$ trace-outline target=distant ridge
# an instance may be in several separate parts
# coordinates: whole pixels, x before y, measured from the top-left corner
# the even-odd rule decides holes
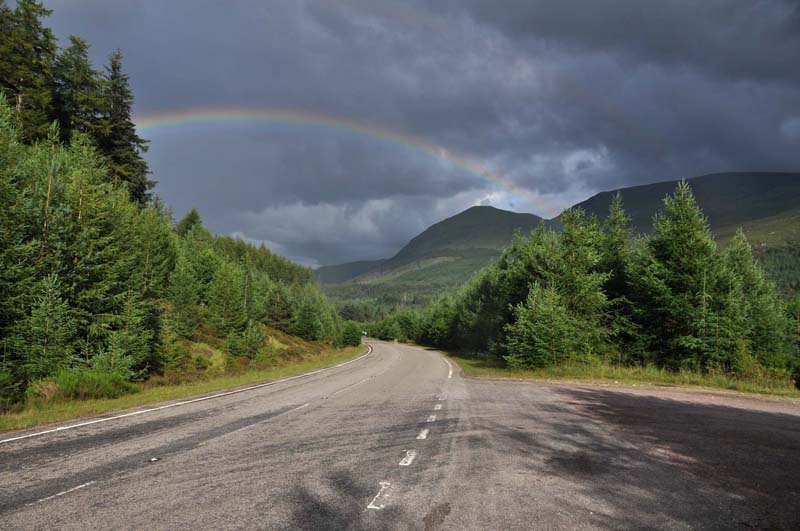
[[[450,264],[449,269],[465,267],[472,272],[472,263],[484,264],[508,245],[516,231],[527,233],[546,221],[536,215],[512,212],[489,206],[475,206],[433,225],[414,238],[391,258],[384,260],[354,262],[318,268],[315,273],[321,283],[338,283],[350,281],[363,282],[373,282],[386,276],[411,271],[416,271],[435,265]]]
[[[493,259],[509,244],[516,230],[525,234],[542,224],[557,228],[560,216],[549,221],[532,214],[517,213],[486,206],[475,206],[433,225],[414,238],[392,257],[384,260],[354,262],[318,268],[315,273],[321,283],[329,285],[351,285],[374,286],[370,293],[380,293],[381,289],[425,292],[462,283]],[[745,230],[753,244],[760,247],[775,247],[793,239],[800,239],[800,173],[756,172],[713,173],[688,179],[698,203],[703,209],[718,240],[724,244],[740,226]],[[640,234],[651,231],[653,215],[663,207],[663,198],[674,191],[679,180],[672,180],[602,192],[576,205],[601,219],[605,218],[613,196],[620,193],[634,230]]]
[[[754,172],[732,172],[705,175],[688,179],[698,203],[708,218],[712,228],[718,237],[727,238],[740,226],[752,228],[759,221],[787,214],[800,208],[800,173]],[[576,205],[604,220],[614,194],[620,193],[632,225],[637,232],[646,233],[652,229],[652,217],[663,205],[663,198],[673,192],[679,181],[674,180],[602,192]]]

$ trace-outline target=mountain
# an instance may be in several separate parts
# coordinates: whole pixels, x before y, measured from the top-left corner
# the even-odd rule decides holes
[[[493,259],[510,243],[515,231],[526,234],[542,223],[558,228],[558,218],[546,220],[532,214],[516,213],[479,205],[432,226],[414,238],[390,259],[367,262],[356,262],[318,268],[315,273],[327,293],[335,300],[366,298],[379,299],[390,304],[417,304],[426,300],[441,288],[458,285],[464,282]],[[800,173],[741,172],[712,174],[688,179],[697,200],[704,211],[718,240],[723,246],[741,226],[755,246],[765,252],[782,248],[787,241],[800,239]],[[654,214],[662,208],[664,197],[673,192],[679,181],[667,181],[603,192],[573,206],[580,207],[601,219],[605,217],[614,194],[620,193],[634,230],[639,233],[650,232]]]
[[[711,174],[688,179],[698,203],[708,218],[713,232],[723,243],[735,234],[738,227],[742,227],[754,243],[776,245],[800,236],[800,173],[737,172]],[[607,213],[613,196],[618,192],[622,196],[626,211],[636,232],[647,233],[652,229],[653,215],[663,207],[663,198],[674,191],[678,181],[667,181],[599,193],[575,206],[594,214],[603,219]]]
[[[333,284],[345,282],[379,267],[383,263],[387,260],[375,260],[373,261],[358,261],[328,266],[322,266],[315,270],[315,276],[320,283],[327,284]]]
[[[318,268],[315,273],[319,281],[326,284],[345,282],[370,283],[389,281],[414,284],[420,282],[447,285],[463,281],[492,258],[498,256],[503,248],[509,244],[515,232],[528,233],[542,223],[550,223],[532,214],[515,213],[487,206],[475,206],[433,225],[414,238],[395,255],[387,260],[354,262]]]

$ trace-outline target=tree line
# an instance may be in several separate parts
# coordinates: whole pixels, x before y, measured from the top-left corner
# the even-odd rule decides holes
[[[62,374],[107,375],[121,381],[139,380],[167,369],[180,370],[193,364],[186,342],[207,337],[222,338],[228,358],[258,361],[265,354],[266,326],[313,341],[359,344],[361,332],[353,322],[344,323],[316,285],[311,271],[269,251],[238,239],[210,234],[194,209],[175,225],[169,212],[158,200],[142,205],[132,199],[128,190],[109,179],[104,161],[87,135],[75,134],[69,146],[61,142],[57,122],[52,125],[48,139],[25,144],[16,127],[16,110],[0,96],[0,361],[0,397],[5,405],[21,400],[29,385]]]
[[[125,384],[169,370],[190,371],[196,363],[189,351],[190,342],[200,339],[221,343],[229,363],[261,362],[267,354],[267,326],[311,341],[359,345],[362,331],[354,322],[344,322],[316,285],[311,270],[239,239],[209,233],[195,209],[174,225],[169,209],[148,191],[153,187],[143,155],[147,147],[131,120],[134,99],[117,50],[103,72],[95,71],[88,58],[88,43],[74,36],[62,51],[42,20],[50,12],[35,0],[19,0],[13,10],[0,0],[0,411],[52,383],[61,389],[94,387],[106,394],[131,388]]]
[[[52,31],[42,21],[52,12],[35,0],[18,0],[14,9],[10,8],[4,0],[0,0],[0,90],[15,109],[14,121],[21,141],[30,143],[47,138],[53,121],[59,124],[58,134],[61,141],[70,143],[75,132],[88,137],[102,157],[108,178],[126,188],[133,200],[141,204],[147,203],[149,190],[156,184],[148,178],[148,166],[142,155],[147,151],[147,141],[138,136],[131,118],[134,100],[122,62],[121,50],[115,50],[102,70],[94,69],[89,57],[89,44],[78,36],[71,36],[66,48],[60,48]]]
[[[436,347],[491,355],[512,367],[539,368],[570,362],[602,362],[629,365],[654,365],[672,370],[717,371],[744,377],[766,374],[780,378],[797,377],[800,364],[800,298],[786,299],[755,257],[744,233],[740,230],[728,247],[720,251],[687,182],[681,182],[655,217],[652,235],[634,237],[619,194],[614,200],[604,223],[578,208],[567,211],[562,218],[563,229],[559,232],[542,227],[523,238],[518,236],[502,256],[455,293],[445,294],[422,311],[404,311],[371,325],[371,334],[386,338],[408,339]]]

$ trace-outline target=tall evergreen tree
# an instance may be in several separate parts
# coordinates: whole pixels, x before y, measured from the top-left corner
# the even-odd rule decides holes
[[[53,375],[60,369],[68,366],[72,360],[76,329],[68,306],[61,296],[61,286],[57,277],[51,274],[43,279],[40,286],[40,294],[34,305],[30,317],[21,323],[21,347],[25,353],[24,360],[25,372],[29,380],[41,378]]]
[[[279,330],[286,332],[290,332],[292,321],[292,317],[295,312],[295,305],[296,301],[290,289],[283,282],[278,282],[273,284],[267,295],[265,323]]]
[[[104,100],[100,73],[93,68],[89,56],[89,44],[77,36],[70,36],[70,44],[57,58],[55,68],[56,96],[55,104],[57,116],[61,125],[62,138],[69,140],[72,132],[87,134],[96,142],[101,138],[101,120],[104,110]]]
[[[199,214],[195,208],[193,208],[176,224],[175,231],[181,237],[185,237],[190,231],[190,230],[196,226],[202,226],[202,220]]]
[[[27,142],[46,137],[51,120],[54,118],[52,97],[54,85],[53,70],[57,49],[56,40],[51,30],[43,25],[42,19],[50,15],[51,11],[35,0],[18,0],[13,11],[8,7],[4,0],[0,0],[0,91],[5,93],[14,106],[21,138]]]
[[[175,268],[170,277],[167,294],[171,303],[171,314],[174,331],[184,337],[192,339],[196,332],[200,321],[199,308],[199,286],[191,270],[191,266],[185,256],[185,251],[178,255]]]
[[[654,221],[654,234],[634,265],[633,289],[636,299],[635,319],[649,339],[649,349],[657,354],[659,363],[667,366],[702,370],[718,367],[723,368],[743,347],[741,334],[733,323],[738,320],[733,304],[737,299],[735,282],[723,265],[706,219],[696,202],[687,181],[681,181],[673,194],[664,199],[664,210],[657,214]]]
[[[230,333],[242,330],[246,322],[246,312],[244,284],[244,273],[241,267],[231,262],[225,261],[217,271],[208,289],[208,315],[210,320],[220,334],[224,336]]]
[[[585,332],[578,319],[572,315],[565,302],[554,287],[543,287],[538,283],[533,283],[526,302],[515,307],[514,312],[514,322],[506,325],[508,354],[504,358],[511,367],[520,368],[537,368],[557,365],[576,355],[584,354],[583,349],[588,338],[583,337]]]
[[[601,247],[601,256],[600,269],[608,273],[609,277],[605,285],[605,290],[609,299],[614,300],[620,299],[626,296],[628,283],[627,272],[631,241],[630,217],[625,213],[621,194],[617,193],[613,197],[608,216],[604,223]]]
[[[743,316],[741,325],[747,336],[749,349],[754,357],[764,366],[779,367],[788,365],[791,357],[791,347],[787,340],[790,324],[786,316],[786,307],[779,295],[776,286],[766,275],[761,266],[754,258],[751,247],[743,231],[740,228],[725,252],[726,265],[735,276],[740,286],[741,300],[736,303]]]
[[[109,161],[110,179],[127,187],[132,200],[141,204],[147,203],[148,193],[155,183],[148,179],[148,165],[142,155],[148,150],[147,141],[138,136],[132,117],[134,98],[129,86],[129,77],[122,71],[122,51],[118,50],[111,55],[106,71],[104,86],[105,112],[99,144],[101,150]]]
[[[296,312],[292,320],[291,330],[293,334],[310,341],[315,341],[323,338],[324,331],[323,324],[320,318],[320,312],[318,308],[309,297],[304,297],[300,302]]]

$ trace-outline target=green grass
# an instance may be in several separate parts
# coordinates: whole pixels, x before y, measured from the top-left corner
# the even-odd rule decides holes
[[[181,384],[153,386],[146,383],[140,385],[139,392],[111,399],[97,399],[62,401],[47,403],[30,404],[22,411],[0,415],[0,432],[67,420],[187,397],[281,378],[287,376],[298,374],[333,365],[353,358],[363,353],[366,347],[362,346],[323,352],[273,368],[247,371],[236,374],[221,375],[204,380]]]
[[[467,377],[476,377],[544,380],[565,380],[595,382],[611,382],[623,384],[638,383],[656,385],[695,386],[731,390],[742,392],[800,398],[800,391],[788,380],[769,379],[751,380],[737,379],[725,374],[703,374],[686,371],[674,372],[651,366],[629,367],[606,364],[589,365],[585,364],[568,364],[551,368],[532,370],[513,369],[502,366],[496,361],[489,358],[477,358],[448,354],[462,369]]]

